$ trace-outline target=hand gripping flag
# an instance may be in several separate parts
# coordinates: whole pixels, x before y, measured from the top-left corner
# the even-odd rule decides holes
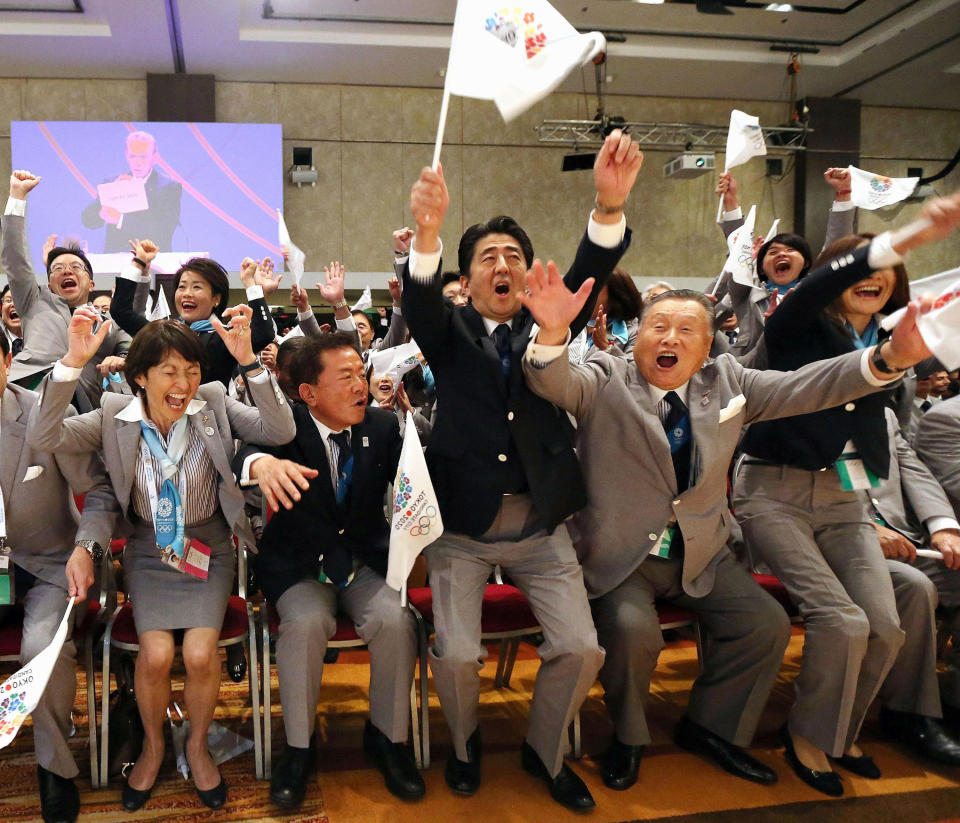
[[[278,233],[279,243],[281,247],[287,254],[287,264],[288,268],[292,274],[295,283],[299,288],[304,272],[305,256],[304,252],[295,245],[291,239],[281,211],[277,209],[278,221]]]
[[[70,598],[66,611],[50,644],[25,665],[0,685],[0,748],[7,747],[16,736],[27,715],[33,712],[42,696],[66,638],[69,627],[69,618],[76,598]]]
[[[855,167],[851,165],[847,168],[850,174],[851,192],[851,201],[858,207],[863,209],[872,210],[893,204],[903,200],[911,194],[919,181],[919,177],[897,178],[891,178],[869,172]]]
[[[415,561],[423,549],[443,534],[443,524],[436,496],[430,478],[411,411],[407,413],[402,449],[393,488],[393,509],[386,580],[389,586],[401,592],[402,603],[406,604],[406,582]]]
[[[955,269],[926,279],[941,286],[940,294],[936,299],[930,312],[917,316],[917,327],[927,347],[946,369],[951,371],[960,367],[960,278],[960,269]],[[907,309],[901,309],[884,318],[881,325],[886,329],[892,329],[898,324]],[[944,279],[951,274],[955,277],[944,286]],[[914,284],[911,284],[911,292],[915,297]],[[930,289],[922,289],[926,293]]]

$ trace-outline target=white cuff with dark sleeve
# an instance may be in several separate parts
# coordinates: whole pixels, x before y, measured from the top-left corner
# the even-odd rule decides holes
[[[151,279],[149,272],[145,274],[143,269],[131,260],[123,264],[117,276],[136,283],[149,283]]]
[[[860,371],[865,380],[872,386],[881,387],[897,381],[903,376],[903,372],[899,372],[889,378],[881,379],[874,376],[870,367],[870,359],[876,347],[870,347],[863,350],[860,363]]]
[[[254,374],[249,376],[245,376],[246,382],[253,384],[258,384],[267,382],[269,379],[269,374],[267,369],[261,365],[261,370],[258,374]]]
[[[856,207],[853,201],[838,201],[834,200],[831,209],[834,212],[842,212],[852,210]]]
[[[82,373],[82,368],[67,367],[57,360],[51,372],[51,380],[54,382],[66,382],[75,381],[79,379]]]
[[[560,345],[549,345],[536,343],[535,338],[538,330],[535,326],[531,335],[531,341],[528,345],[525,352],[525,359],[535,368],[540,369],[544,368],[550,363],[564,355],[571,338],[570,330],[568,329],[564,343]]]
[[[724,211],[719,222],[726,222],[743,219],[742,208],[738,206],[737,208],[730,211]]]
[[[591,211],[587,229],[587,236],[594,244],[603,248],[615,248],[622,243],[625,235],[626,227],[626,216],[622,214],[619,222],[615,224],[601,224],[595,220]]]
[[[245,458],[242,468],[240,480],[240,487],[246,487],[259,485],[259,481],[250,478],[250,468],[255,461],[260,458],[267,455],[264,453],[254,453]]]
[[[9,197],[4,211],[4,217],[9,215],[16,216],[25,217],[26,207],[26,200],[12,197]]]
[[[936,532],[949,529],[960,530],[960,524],[953,518],[946,516],[936,516],[927,519],[924,524],[929,534],[932,535]]]
[[[262,286],[258,284],[256,284],[246,288],[246,295],[248,302],[257,299],[264,298],[264,294]]]
[[[314,316],[312,310],[308,309],[308,310],[302,312],[298,311],[297,316],[298,321],[302,321],[307,320],[311,317]]]
[[[871,240],[868,252],[867,263],[873,270],[888,268],[903,262],[904,258],[893,249],[891,232],[887,231],[881,234]]]
[[[409,258],[409,270],[412,277],[421,282],[429,282],[434,276],[439,265],[442,254],[443,246],[442,241],[438,241],[440,244],[440,249],[434,252],[428,253],[417,252],[412,243]]]

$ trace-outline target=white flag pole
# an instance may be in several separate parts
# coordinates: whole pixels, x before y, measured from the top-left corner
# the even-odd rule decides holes
[[[407,603],[407,583],[405,580],[401,589],[401,607],[406,609]]]
[[[438,130],[436,137],[434,151],[431,166],[435,172],[438,168],[440,154],[444,136],[450,97],[450,92],[445,83],[439,118]]]

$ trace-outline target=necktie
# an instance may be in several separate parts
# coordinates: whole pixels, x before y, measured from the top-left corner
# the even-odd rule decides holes
[[[927,399],[922,402],[920,406],[921,413],[924,413],[929,410],[932,406],[932,401]]]
[[[13,355],[14,356],[18,355],[23,349],[23,341],[22,337],[18,338],[13,338],[11,350]]]
[[[502,372],[505,378],[509,381],[511,370],[510,327],[504,323],[500,323],[495,329],[492,336],[500,359]]]
[[[331,433],[329,439],[336,447],[336,468],[337,472],[336,495],[337,505],[343,505],[347,497],[351,481],[353,462],[353,457],[349,433],[345,430],[338,433]]]
[[[692,442],[688,410],[675,391],[668,391],[664,398],[669,407],[669,411],[663,422],[664,428],[671,451],[671,456],[677,481],[678,493],[683,493],[689,486],[691,447]],[[684,549],[684,542],[681,530],[677,525],[675,535],[669,549],[669,557],[674,558],[682,558]]]

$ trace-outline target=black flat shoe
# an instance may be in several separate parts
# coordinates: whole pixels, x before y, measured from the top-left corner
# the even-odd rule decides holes
[[[73,778],[63,778],[38,765],[37,769],[42,818],[45,823],[75,823],[79,814],[80,804],[78,791]]]
[[[228,786],[225,780],[221,777],[220,783],[212,789],[206,790],[196,789],[196,793],[205,806],[211,809],[217,809],[222,807],[226,803]]]
[[[417,768],[411,748],[405,743],[394,743],[371,723],[368,719],[364,731],[363,744],[365,753],[374,763],[382,775],[389,792],[404,800],[416,800],[423,797],[426,790],[424,782]]]
[[[475,730],[465,743],[469,760],[465,762],[458,759],[455,752],[451,752],[446,764],[445,773],[445,779],[448,786],[454,793],[464,796],[472,796],[478,790],[481,780],[480,762],[481,758],[481,746],[479,730]]]
[[[837,758],[830,757],[830,759],[852,773],[868,779],[881,779],[882,773],[870,756],[864,755],[857,757],[846,754]]]
[[[609,788],[620,791],[628,789],[636,783],[640,765],[645,746],[622,744],[615,736],[602,760],[602,779],[605,785]]]
[[[551,797],[562,806],[574,811],[587,811],[595,807],[595,801],[583,781],[564,763],[556,776],[552,777],[536,751],[524,740],[521,751],[521,759],[522,767],[530,774],[541,779],[547,784]]]
[[[843,787],[841,777],[836,773],[832,771],[823,772],[809,768],[800,761],[796,754],[788,728],[785,724],[780,731],[780,738],[785,747],[785,758],[797,776],[814,789],[829,796],[838,797],[843,795]]]
[[[921,756],[942,764],[953,766],[960,766],[960,742],[949,734],[938,719],[913,713],[894,711],[881,706],[879,721],[881,729],[889,738],[905,746]]]
[[[768,785],[776,783],[778,778],[775,771],[754,758],[740,747],[725,740],[684,715],[676,727],[674,741],[679,747],[707,758],[729,773],[752,782]]]
[[[138,790],[133,788],[127,783],[125,783],[122,790],[122,804],[125,809],[129,811],[136,811],[143,807],[150,797],[152,792],[152,786],[145,790]]]

